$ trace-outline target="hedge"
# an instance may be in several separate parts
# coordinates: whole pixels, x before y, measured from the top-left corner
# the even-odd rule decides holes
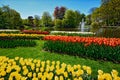
[[[36,45],[36,42],[33,40],[0,40],[0,48],[9,48],[22,47],[32,47]]]

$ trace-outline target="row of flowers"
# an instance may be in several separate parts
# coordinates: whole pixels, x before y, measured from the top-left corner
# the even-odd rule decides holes
[[[88,66],[75,65],[74,66],[68,65],[64,63],[60,63],[60,61],[48,61],[50,60],[44,61],[38,60],[30,58],[29,59],[19,58],[21,57],[16,57],[13,59],[9,59],[8,57],[4,56],[0,56],[0,80],[12,80],[16,79],[17,80],[41,80],[39,79],[44,80],[93,80],[92,76],[91,78],[92,72],[92,71],[90,67]],[[98,80],[120,80],[120,76],[119,78],[118,73],[116,70],[112,70],[111,74],[107,73],[105,73],[101,70],[98,70]]]
[[[6,29],[0,29],[0,33],[20,33],[20,30],[16,30]]]
[[[71,36],[45,36],[44,39],[46,40],[59,41],[70,42],[74,42],[85,43],[85,46],[89,46],[90,44],[95,43],[93,44],[104,45],[102,44],[109,46],[114,46],[112,47],[117,46],[119,46],[120,44],[120,38],[106,38],[92,37],[85,37]]]
[[[22,33],[29,34],[43,34],[48,35],[50,33],[46,31],[33,30],[22,30]]]
[[[87,37],[91,37],[95,36],[95,33],[91,32],[84,32],[72,31],[51,31],[50,34],[54,35],[58,35],[71,36],[78,36]]]
[[[12,39],[16,39],[14,38],[18,39],[22,39],[20,38],[25,39],[39,39],[43,37],[45,35],[32,34],[11,34],[1,33],[0,35],[0,39],[8,39],[6,38]]]

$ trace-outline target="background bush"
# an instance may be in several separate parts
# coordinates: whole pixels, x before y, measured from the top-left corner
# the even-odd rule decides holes
[[[108,27],[104,28],[101,28],[100,31],[97,32],[96,36],[101,37],[105,37],[116,38],[120,38],[120,27]]]
[[[92,33],[93,32],[99,31],[98,30],[101,26],[101,24],[97,22],[93,22],[91,25],[92,28],[91,29]]]

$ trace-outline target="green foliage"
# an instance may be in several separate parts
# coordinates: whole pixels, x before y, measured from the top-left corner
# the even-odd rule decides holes
[[[46,27],[47,27],[51,26],[52,20],[51,16],[50,16],[49,12],[44,12],[42,16],[42,25]]]
[[[74,14],[75,12],[75,21],[76,27],[78,27],[80,22],[83,20],[81,19],[86,17],[85,16],[84,17],[82,13],[81,15],[79,11],[75,11]]]
[[[100,30],[101,24],[99,22],[93,22],[91,25],[93,33],[94,32],[96,32],[99,28]]]
[[[75,20],[75,14],[73,10],[67,10],[65,13],[63,21],[63,26],[66,28],[72,28],[76,27]]]
[[[67,10],[65,11],[64,16],[65,17],[60,18],[61,14],[63,14],[64,13],[59,13],[58,7],[56,7],[56,9],[54,13],[55,18],[54,22],[55,20],[55,27],[58,28],[75,28],[79,26],[79,24],[82,20],[83,17],[85,20],[85,15],[84,14],[80,14],[80,12],[79,11]],[[60,16],[59,17],[59,15],[60,15]],[[62,15],[62,16],[63,16],[64,15]]]
[[[120,26],[120,13],[119,15],[120,11],[120,1],[118,0],[109,0],[109,1],[104,3],[98,8],[94,11],[93,10],[92,17],[93,22],[96,21],[98,22],[101,21],[105,24],[102,26]]]
[[[101,60],[106,60],[116,62],[120,62],[120,54],[119,56],[120,50],[120,46],[114,47],[107,46],[103,45],[99,46],[101,45],[92,44],[88,46],[85,46],[84,43],[72,43],[68,42],[52,41],[49,41],[45,42],[45,43],[43,48],[48,51],[61,53],[61,54],[76,55],[74,56],[86,57],[91,58],[96,60],[100,59]]]
[[[91,25],[92,21],[91,16],[91,14],[90,14],[86,16],[86,23],[87,25]]]
[[[120,38],[120,27],[115,27],[111,28],[107,27],[109,28],[100,28],[103,30],[100,32],[98,32],[98,34],[95,35],[99,37],[103,37],[116,38]]]
[[[32,47],[36,45],[36,42],[32,40],[20,40],[16,39],[18,40],[0,40],[0,48],[9,48],[22,47]]]
[[[0,29],[19,29],[19,26],[23,25],[22,24],[22,20],[19,13],[13,9],[9,8],[9,6],[2,6],[4,7],[0,7]]]
[[[58,19],[56,19],[55,22],[55,27],[57,28],[61,28],[62,26],[62,20]]]
[[[32,20],[34,20],[33,16],[28,16],[28,24],[30,27],[34,27],[34,21]]]

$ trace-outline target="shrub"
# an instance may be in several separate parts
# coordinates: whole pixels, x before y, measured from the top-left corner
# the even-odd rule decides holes
[[[92,32],[96,32],[101,26],[101,24],[97,22],[94,22],[91,24],[92,28]]]
[[[70,37],[66,36],[47,36],[46,35],[45,40],[50,40],[48,41],[47,41],[44,43],[44,47],[43,48],[48,51],[58,52],[59,53],[63,53],[63,54],[65,53],[71,55],[76,55],[78,56],[91,58],[97,60],[95,59],[106,60],[116,62],[120,62],[120,39],[110,38],[96,38],[88,37],[90,38],[86,37],[87,38],[83,37],[76,37],[68,36]]]
[[[55,27],[58,28],[62,28],[62,20],[58,19],[56,19],[55,22]]]
[[[107,27],[105,28],[101,28],[102,31],[101,32],[97,32],[99,33],[95,35],[99,37],[103,37],[116,38],[120,38],[120,27]]]
[[[22,47],[32,47],[36,45],[36,42],[32,40],[0,40],[0,48],[9,48]]]

